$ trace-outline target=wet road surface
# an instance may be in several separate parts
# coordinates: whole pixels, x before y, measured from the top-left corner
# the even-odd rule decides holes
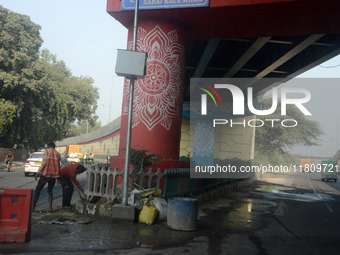
[[[267,176],[253,183],[241,191],[231,192],[224,196],[199,206],[199,220],[197,226],[197,231],[184,232],[169,229],[164,221],[150,226],[143,224],[118,221],[107,219],[91,218],[92,222],[85,224],[62,225],[45,223],[61,218],[84,219],[85,215],[79,215],[74,212],[66,212],[60,209],[52,213],[33,213],[32,218],[32,233],[30,242],[24,243],[0,244],[0,253],[7,254],[135,254],[248,254],[339,254],[340,248],[340,187],[338,183],[323,183],[317,174],[300,173],[289,177],[281,175]]]

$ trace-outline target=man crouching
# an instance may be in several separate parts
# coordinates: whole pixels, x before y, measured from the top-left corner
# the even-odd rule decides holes
[[[81,192],[84,193],[84,190],[76,178],[77,175],[82,173],[87,170],[86,169],[82,164],[76,163],[74,164],[70,164],[65,166],[61,168],[60,173],[60,183],[62,187],[62,191],[63,195],[62,200],[62,207],[65,208],[71,208],[71,201],[74,189],[72,182],[76,185]]]

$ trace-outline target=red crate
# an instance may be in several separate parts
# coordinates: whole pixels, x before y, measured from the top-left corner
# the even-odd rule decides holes
[[[6,188],[0,188],[0,243],[5,242],[25,242],[30,239],[31,229],[31,209],[32,189]]]

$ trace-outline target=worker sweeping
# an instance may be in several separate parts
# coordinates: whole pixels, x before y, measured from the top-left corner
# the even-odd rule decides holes
[[[82,173],[87,170],[86,169],[82,164],[77,163],[73,164],[70,164],[65,166],[61,168],[60,173],[60,183],[62,187],[62,194],[63,192],[62,201],[62,207],[65,208],[71,208],[71,201],[74,189],[73,184],[74,183],[81,192],[84,193],[84,190],[76,178],[77,175]]]

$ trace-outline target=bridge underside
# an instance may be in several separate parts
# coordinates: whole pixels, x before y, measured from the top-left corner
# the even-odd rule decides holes
[[[258,0],[232,1],[210,0],[210,8],[200,8],[157,10],[150,10],[140,11],[139,15],[140,19],[170,20],[182,24],[186,29],[187,40],[185,50],[185,85],[186,89],[184,101],[188,101],[189,93],[188,87],[190,78],[195,77],[254,77],[261,78],[266,77],[281,78],[285,77],[292,78],[316,66],[340,53],[340,1],[329,1],[273,0]],[[120,11],[120,0],[108,0],[107,10],[111,15],[125,26],[129,27],[133,20],[133,11]],[[262,93],[270,88],[259,87],[254,89],[255,93]]]
[[[176,159],[178,154],[180,131],[180,123],[182,103],[189,100],[190,94],[189,87],[191,78],[215,78],[220,77],[233,78],[292,78],[340,54],[340,1],[332,0],[323,1],[309,0],[229,0],[211,0],[208,8],[200,8],[143,10],[139,11],[139,37],[136,50],[149,52],[147,67],[149,73],[143,81],[137,81],[138,103],[134,102],[134,113],[132,139],[132,146],[144,146],[153,153],[159,153],[167,159]],[[107,0],[107,12],[129,29],[127,48],[131,50],[134,11],[120,11],[121,0]],[[120,148],[124,148],[126,123],[126,115],[128,88],[126,83],[124,93]],[[222,149],[229,142],[238,139],[236,134],[225,134],[217,129],[213,137],[232,137],[217,146]],[[253,91],[256,96],[279,84],[253,84]],[[229,155],[237,157],[247,150],[247,155],[239,158],[252,158],[252,149],[253,143],[249,142],[246,149],[241,148]],[[216,158],[216,144],[212,145],[210,159]],[[247,134],[240,137],[254,139],[251,129]],[[229,147],[235,147],[232,143]],[[121,152],[120,158],[124,157]]]
[[[192,77],[203,77],[250,78],[293,78],[302,73],[340,54],[340,34],[317,34],[305,36],[260,37],[248,39],[225,38],[221,39],[197,40],[187,40],[186,51],[185,78],[186,89]],[[254,87],[255,94],[260,94],[270,89],[269,85],[266,87]],[[190,94],[187,88],[185,94],[185,101],[188,100]]]

